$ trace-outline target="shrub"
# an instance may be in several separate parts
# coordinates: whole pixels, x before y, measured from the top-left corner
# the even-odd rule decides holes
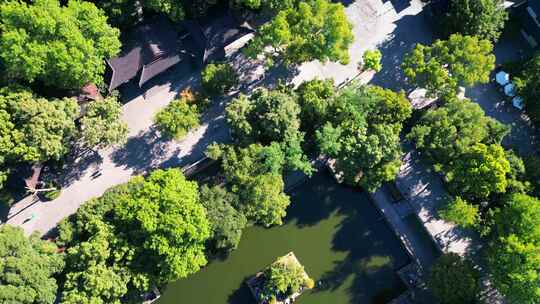
[[[365,51],[362,58],[363,60],[363,65],[366,70],[372,70],[376,72],[378,72],[382,69],[381,58],[382,60],[382,55],[380,51],[378,50],[368,50],[366,51]]]
[[[48,191],[43,194],[44,198],[45,198],[49,201],[50,201],[54,200],[60,196],[61,192],[61,190],[59,189],[55,190]]]
[[[215,64],[208,64],[204,69],[201,74],[202,82],[202,86],[205,92],[211,95],[218,95],[226,93],[228,91],[238,83],[238,76],[231,65],[223,63],[217,63]]]
[[[473,266],[470,261],[464,259],[454,253],[442,255],[435,263],[432,267],[428,279],[428,286],[431,290],[436,298],[442,304],[470,304],[474,303],[479,290],[479,273]]]
[[[479,220],[478,207],[470,204],[466,201],[459,197],[456,197],[445,209],[441,211],[441,217],[446,220],[454,223],[458,225],[466,228],[475,226]]]
[[[180,139],[186,135],[189,130],[198,126],[199,124],[199,115],[196,104],[188,104],[184,98],[172,102],[166,107],[158,112],[155,117],[155,122],[158,129],[163,135],[169,138]]]

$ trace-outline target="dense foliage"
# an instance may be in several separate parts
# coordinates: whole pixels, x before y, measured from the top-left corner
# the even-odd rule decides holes
[[[499,145],[485,145],[480,143],[473,146],[459,157],[451,168],[447,172],[446,177],[453,192],[460,193],[466,198],[478,201],[486,199],[493,193],[505,193],[508,184],[507,175],[510,171],[510,165],[503,148]]]
[[[6,74],[9,79],[30,82],[38,80],[46,85],[63,89],[78,89],[88,82],[101,83],[105,67],[103,60],[117,54],[120,48],[119,31],[109,26],[103,12],[95,7],[93,3],[74,0],[68,2],[67,6],[61,6],[60,2],[52,0],[37,0],[30,5],[21,1],[10,1],[0,4],[0,57]]]
[[[523,98],[525,106],[525,111],[535,125],[539,126],[540,120],[540,55],[536,55],[521,66],[519,71],[513,81],[516,85],[518,97],[519,96]]]
[[[336,170],[342,174],[346,183],[361,186],[369,191],[374,191],[384,182],[393,180],[398,172],[401,162],[400,156],[402,152],[399,137],[403,122],[411,115],[412,109],[410,104],[403,93],[396,93],[379,87],[357,86],[353,85],[343,90],[337,98],[335,112],[332,119],[325,124],[323,128],[317,131],[317,139],[321,152],[336,160]]]
[[[125,142],[127,136],[128,130],[127,124],[121,120],[121,104],[113,97],[109,97],[108,99],[91,102],[86,108],[83,116],[80,120],[81,128],[81,133],[80,135],[83,146],[93,149],[98,149]]]
[[[128,28],[135,25],[139,20],[139,8],[140,2],[136,0],[91,0],[98,8],[102,9],[107,16],[109,22],[112,26],[123,29]]]
[[[453,98],[446,102],[443,106],[427,112],[413,128],[408,136],[408,138],[414,141],[417,148],[423,151],[435,164],[439,168],[450,165],[472,146],[478,143],[491,144],[496,144],[500,143],[505,135],[509,132],[509,128],[491,117],[486,116],[484,112],[478,104],[467,100],[460,100]]]
[[[464,200],[460,197],[457,197],[451,201],[446,208],[440,211],[440,214],[443,219],[447,221],[452,222],[464,228],[468,228],[476,226],[479,221],[479,210],[478,206],[471,204]]]
[[[372,70],[376,72],[379,72],[382,68],[381,60],[382,58],[382,53],[378,50],[369,50],[365,51],[362,57],[363,64],[363,68],[367,70]]]
[[[523,194],[512,194],[506,200],[505,205],[496,216],[496,226],[494,239],[488,251],[488,263],[495,285],[506,297],[512,303],[535,304],[540,295],[540,201],[536,198]]]
[[[16,164],[23,162],[37,163],[52,159],[58,159],[69,151],[71,141],[75,136],[77,131],[74,121],[78,114],[78,107],[75,100],[66,98],[61,100],[55,100],[49,101],[45,99],[36,97],[30,92],[23,90],[11,90],[5,89],[0,92],[0,189],[2,185],[2,180],[6,178],[10,169]]]
[[[504,27],[506,21],[508,17],[508,13],[503,5],[503,0],[450,0],[450,8],[448,12],[444,17],[442,21],[442,30],[447,34],[459,33],[463,35],[469,35],[492,41],[497,41]]]
[[[476,303],[476,298],[480,290],[480,276],[477,270],[473,268],[473,264],[454,253],[442,255],[431,268],[428,280],[428,285],[431,290],[437,299],[442,304],[471,304]]]
[[[190,104],[186,98],[180,98],[182,99],[174,100],[156,114],[155,121],[157,129],[165,136],[169,138],[182,139],[191,129],[196,128],[199,124],[199,113],[195,104]]]
[[[300,0],[295,6],[279,11],[272,21],[265,24],[259,29],[258,34],[249,44],[246,51],[247,55],[254,58],[261,54],[271,61],[277,60],[286,64],[298,64],[314,60],[326,61],[330,60],[346,64],[349,60],[348,50],[354,39],[352,28],[345,13],[342,3],[333,3],[327,0],[311,0],[305,2]]]
[[[303,82],[297,89],[298,101],[300,108],[301,129],[309,135],[313,135],[314,131],[323,125],[327,121],[331,119],[331,115],[334,105],[334,98],[336,94],[333,79],[322,80],[316,79],[311,81]]]
[[[0,229],[0,303],[6,303],[29,304],[47,304],[55,302],[57,290],[57,282],[53,276],[60,272],[64,266],[64,262],[62,254],[58,253],[58,249],[55,244],[47,241],[40,240],[36,234],[28,238],[24,235],[22,229],[9,226],[2,226]]]
[[[261,300],[281,298],[286,298],[299,291],[301,287],[305,287],[312,284],[310,278],[306,276],[303,266],[296,263],[278,260],[264,270],[263,274],[264,278],[264,283],[262,287],[262,291],[260,294]]]
[[[233,206],[238,206],[238,197],[234,194],[219,186],[210,187],[203,185],[200,190],[201,202],[205,207],[207,211],[207,215],[210,223],[211,231],[210,237],[211,249],[218,250],[234,250],[239,245],[243,230],[247,224],[247,220],[243,213],[237,211]]]
[[[225,63],[213,63],[206,65],[201,74],[201,84],[205,92],[211,95],[220,95],[225,93],[238,84],[238,76],[235,71],[233,67],[229,64]]]
[[[251,144],[244,148],[237,148],[230,146],[211,145],[206,153],[211,159],[221,160],[221,164],[228,186],[238,197],[235,207],[240,211],[251,221],[265,226],[280,225],[286,214],[286,209],[290,203],[290,199],[284,192],[284,184],[282,176],[285,162],[285,156],[278,143],[273,143],[268,146],[263,146],[259,144]]]
[[[197,184],[186,180],[178,168],[165,171],[161,170],[154,171],[147,179],[135,177],[129,183],[109,190],[101,198],[92,200],[83,205],[76,214],[62,222],[59,227],[59,242],[67,246],[66,270],[62,296],[62,303],[119,303],[125,301],[138,299],[140,292],[148,291],[152,286],[177,280],[197,271],[206,264],[205,251],[205,244],[210,235],[210,227],[204,206],[200,202]]]
[[[260,143],[263,145],[269,145],[272,143],[278,143],[285,155],[286,165],[287,169],[297,170],[301,170],[306,173],[310,173],[312,169],[307,159],[302,150],[301,146],[304,139],[304,134],[299,132],[300,124],[300,108],[297,102],[296,95],[289,91],[283,90],[273,90],[271,91],[261,88],[254,91],[250,97],[242,95],[234,100],[226,109],[227,120],[232,129],[233,137],[240,143],[244,145],[255,143]]]
[[[479,83],[487,83],[489,80],[489,76],[494,67],[496,57],[492,54],[493,46],[488,40],[483,40],[473,36],[463,36],[458,34],[450,35],[449,40],[437,40],[433,45],[429,46],[418,44],[410,53],[405,56],[402,67],[406,76],[414,85],[427,89],[428,93],[433,96],[454,96],[458,91],[458,86],[472,86]]]

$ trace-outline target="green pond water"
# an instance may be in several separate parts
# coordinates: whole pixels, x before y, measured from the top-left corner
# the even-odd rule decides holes
[[[157,304],[249,304],[255,302],[244,282],[248,278],[272,262],[278,257],[293,251],[309,275],[317,281],[323,282],[314,290],[304,293],[295,303],[309,304],[385,303],[405,290],[395,271],[408,263],[409,259],[404,249],[387,224],[369,200],[365,193],[337,184],[327,175],[323,173],[316,175],[307,182],[290,193],[292,202],[284,225],[268,229],[257,227],[252,227],[245,230],[239,248],[222,260],[214,260],[199,272],[185,279],[169,284]]]

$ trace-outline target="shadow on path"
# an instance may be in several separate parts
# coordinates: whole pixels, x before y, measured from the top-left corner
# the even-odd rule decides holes
[[[417,43],[426,44],[432,43],[433,39],[433,34],[428,27],[424,11],[416,15],[407,15],[403,17],[395,22],[396,27],[389,38],[376,47],[382,52],[382,70],[375,75],[370,84],[377,85],[397,91],[401,90],[412,91],[413,88],[407,85],[401,67],[404,55],[412,49]]]

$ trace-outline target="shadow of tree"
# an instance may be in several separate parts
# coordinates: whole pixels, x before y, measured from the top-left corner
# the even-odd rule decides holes
[[[320,284],[314,292],[332,291],[342,287],[345,283],[351,282],[347,290],[350,295],[351,303],[386,303],[404,291],[404,286],[395,272],[410,262],[409,258],[401,244],[377,210],[371,203],[366,193],[354,188],[335,183],[324,173],[318,173],[310,180],[307,187],[302,187],[290,194],[293,202],[301,198],[310,204],[292,204],[288,210],[287,222],[293,221],[297,225],[301,227],[315,225],[320,221],[336,213],[344,218],[338,225],[332,240],[332,251],[347,253],[344,259],[335,262],[334,268],[320,276]]]
[[[60,183],[63,188],[69,186],[75,181],[80,179],[91,168],[95,170],[92,174],[92,176],[97,176],[99,173],[101,164],[103,163],[103,158],[97,151],[93,150],[85,150],[80,152],[74,151],[74,159],[68,159],[61,170],[61,174],[57,174]]]
[[[232,293],[228,296],[227,303],[232,304],[255,304],[257,303],[254,298],[246,284],[244,282],[250,277],[247,277],[242,280],[242,284]]]
[[[412,87],[406,83],[406,80],[401,68],[404,56],[408,52],[418,43],[425,44],[432,44],[434,36],[429,27],[425,16],[425,12],[422,12],[416,15],[408,15],[404,16],[395,22],[395,28],[389,39],[388,39],[377,46],[382,54],[382,70],[375,74],[374,78],[372,79],[371,84],[377,85],[397,91],[401,90],[412,91]]]
[[[383,0],[383,3],[390,1],[396,12],[399,13],[407,8],[411,5],[410,2],[412,0]]]

